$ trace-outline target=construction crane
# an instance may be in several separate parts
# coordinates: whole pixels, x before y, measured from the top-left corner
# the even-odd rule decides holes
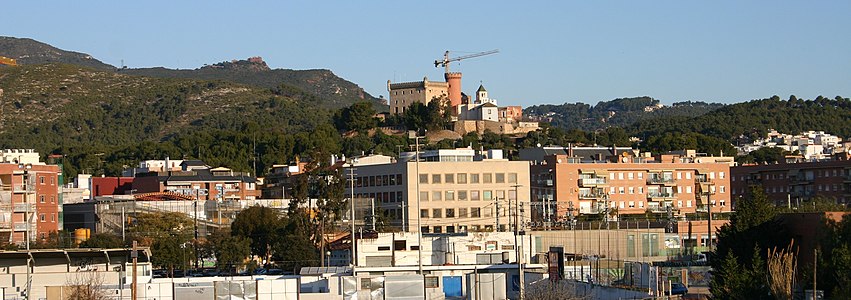
[[[450,70],[449,66],[451,62],[458,61],[465,59],[478,57],[497,53],[499,52],[498,48],[493,50],[472,54],[451,58],[449,56],[450,51],[445,51],[444,56],[442,60],[435,60],[434,63],[435,67],[441,67],[439,66],[445,67],[445,73],[449,74]]]
[[[12,66],[17,66],[17,63],[15,59],[9,58],[2,56],[0,56],[0,64]]]

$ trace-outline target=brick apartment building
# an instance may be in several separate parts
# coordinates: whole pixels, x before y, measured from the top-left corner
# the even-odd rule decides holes
[[[137,173],[132,185],[135,194],[156,193],[168,192],[188,196],[202,200],[252,200],[257,198],[259,192],[256,188],[256,178],[245,172],[236,172],[230,169],[221,167],[217,168],[212,168],[200,161],[194,160],[185,160],[181,162],[179,170],[169,169],[144,173]]]
[[[836,200],[840,204],[848,204],[851,200],[851,161],[848,153],[840,153],[835,155],[833,160],[800,162],[796,159],[790,158],[783,162],[775,164],[749,165],[736,166],[731,169],[731,176],[732,195],[736,198],[748,196],[751,185],[757,185],[763,188],[769,200],[780,206],[795,206],[808,201],[817,195]]]
[[[28,231],[31,243],[47,238],[49,234],[62,228],[62,215],[60,193],[60,167],[56,165],[47,165],[39,160],[39,154],[31,149],[9,149],[0,151],[0,244],[11,243],[24,244],[27,240]]]
[[[644,214],[648,212],[660,214],[669,212],[675,216],[705,212],[706,204],[710,202],[713,213],[731,211],[730,166],[733,161],[732,157],[719,157],[699,156],[693,150],[654,156],[628,148],[606,147],[541,147],[520,150],[521,159],[531,161],[531,197],[533,212],[533,222],[561,222],[569,220],[571,216],[596,216],[600,218],[606,213],[610,221],[616,215]]]

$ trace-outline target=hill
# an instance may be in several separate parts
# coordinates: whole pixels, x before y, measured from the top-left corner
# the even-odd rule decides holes
[[[645,96],[644,97],[620,98],[609,101],[602,101],[593,106],[583,103],[566,103],[559,105],[535,105],[524,109],[524,115],[534,120],[549,122],[551,125],[565,129],[598,130],[613,126],[626,127],[638,121],[675,116],[688,117],[695,117],[725,106],[718,103],[692,102],[679,102],[669,106],[660,105],[658,100]]]
[[[296,154],[308,155],[316,148],[338,149],[339,136],[331,124],[329,111],[311,105],[317,101],[311,94],[292,92],[296,98],[272,90],[222,81],[156,78],[124,75],[110,71],[100,71],[74,65],[52,63],[0,69],[0,87],[3,91],[0,106],[0,148],[34,148],[43,154],[54,153],[67,154],[66,172],[69,177],[82,169],[95,173],[118,174],[123,167],[135,165],[140,159],[171,157],[200,158],[214,166],[228,166],[237,170],[251,171],[255,165],[260,173],[273,163],[290,160]]]
[[[48,63],[54,62],[72,64],[102,70],[113,70],[115,67],[100,61],[87,54],[59,49],[50,45],[27,38],[20,38],[0,36],[0,56],[16,59],[19,65],[30,65]]]
[[[731,141],[742,136],[747,139],[765,136],[770,128],[786,133],[798,133],[809,130],[822,130],[846,138],[851,137],[851,128],[847,123],[851,118],[851,100],[838,96],[832,99],[820,96],[812,100],[799,99],[793,95],[787,100],[782,100],[777,96],[729,105],[699,116],[690,118],[683,116],[642,120],[628,127],[629,131],[639,136],[659,135],[665,133],[680,133],[695,132]]]
[[[177,70],[160,67],[154,68],[124,68],[120,69],[100,61],[87,54],[63,50],[41,42],[26,38],[4,37],[0,36],[0,55],[16,59],[20,65],[32,65],[48,63],[65,63],[107,71],[116,71],[123,74],[165,78],[177,78],[207,80],[222,80],[265,88],[276,89],[278,93],[286,94],[295,97],[305,93],[315,96],[313,105],[331,108],[342,108],[358,101],[369,101],[381,110],[383,102],[369,94],[356,84],[339,77],[329,70],[319,69],[308,70],[270,69],[261,58],[255,57],[244,60],[236,60],[218,63],[191,70]]]
[[[288,89],[288,87],[281,87],[282,84],[294,87],[317,96],[324,101],[320,105],[327,107],[338,108],[348,106],[355,102],[364,100],[377,104],[381,104],[378,99],[370,95],[357,85],[339,77],[329,70],[320,69],[308,70],[270,69],[260,57],[253,57],[246,60],[237,60],[208,65],[192,70],[178,70],[163,68],[121,69],[120,73],[125,74],[164,78],[181,78],[211,80],[223,80],[266,88]]]

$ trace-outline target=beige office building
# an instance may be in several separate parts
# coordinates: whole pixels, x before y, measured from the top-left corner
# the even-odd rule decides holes
[[[423,151],[417,163],[414,153],[403,153],[399,160],[388,163],[361,163],[359,158],[354,164],[354,193],[356,198],[375,199],[375,206],[388,213],[391,226],[411,232],[446,233],[502,230],[512,230],[517,222],[524,226],[530,220],[529,197],[529,163],[524,161],[511,161],[502,158],[502,152],[493,150],[483,153],[467,148]],[[517,219],[516,209],[519,205],[521,213]],[[419,229],[417,223],[419,217]]]

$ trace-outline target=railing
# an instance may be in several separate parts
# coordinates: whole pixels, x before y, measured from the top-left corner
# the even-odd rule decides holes
[[[27,229],[27,224],[25,223],[15,223],[14,226],[14,230],[17,231],[26,231]],[[33,223],[34,224],[30,224],[30,230],[33,231],[35,230],[35,224]]]
[[[648,176],[647,182],[650,184],[667,184],[674,183],[674,179],[673,178],[669,178],[659,177],[650,176],[649,178]]]
[[[13,185],[13,191],[16,193],[32,192],[33,191],[32,186],[18,185]]]
[[[29,212],[35,212],[36,208],[36,204],[16,203],[14,205],[14,212],[25,212],[29,209]]]
[[[580,185],[584,186],[605,185],[606,183],[606,179],[604,178],[580,178],[579,181]]]
[[[664,192],[648,192],[647,195],[648,198],[671,198],[675,197],[674,193]]]
[[[0,221],[0,229],[11,229],[11,222],[9,221]]]
[[[592,193],[581,193],[577,196],[581,199],[604,199],[608,198],[608,195],[604,193],[596,192]]]

